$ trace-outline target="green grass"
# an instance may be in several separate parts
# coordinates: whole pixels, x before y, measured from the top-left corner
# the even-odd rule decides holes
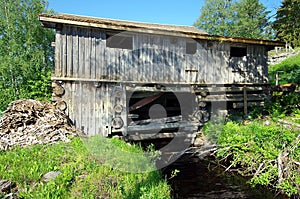
[[[122,155],[121,151],[133,153],[142,154],[142,149],[137,146],[130,146],[124,142],[116,139],[108,139],[97,136],[86,140],[75,138],[69,143],[62,143],[50,145],[38,145],[27,148],[19,148],[17,147],[5,152],[0,152],[0,179],[6,179],[16,183],[19,194],[19,198],[80,198],[133,198],[147,198],[159,199],[170,198],[170,188],[162,177],[160,172],[154,170],[142,173],[125,172],[119,171],[117,165],[113,168],[107,157],[118,159],[113,155],[101,158],[97,157],[105,152],[111,153],[111,147],[119,151],[118,155]],[[43,175],[51,171],[59,171],[63,173],[53,180],[47,183],[41,180]],[[145,167],[152,168],[153,166],[149,158],[139,156],[140,159],[130,160],[134,163],[136,161],[143,161]],[[103,149],[99,152],[91,151],[96,146]],[[124,163],[129,160],[127,158],[120,160]],[[88,147],[87,143],[94,146]],[[106,152],[103,148],[107,148]]]
[[[293,83],[297,83],[300,84],[300,53],[298,53],[298,54],[287,59],[278,64],[274,65],[269,67],[269,76],[272,84],[275,84],[275,75],[277,71],[284,71],[279,73],[279,79],[280,77],[279,84]]]

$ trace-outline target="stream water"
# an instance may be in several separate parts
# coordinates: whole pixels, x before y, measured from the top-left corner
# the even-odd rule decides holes
[[[269,190],[265,188],[253,188],[248,184],[246,179],[231,173],[226,172],[222,169],[216,165],[211,164],[207,161],[201,160],[197,157],[184,156],[163,170],[163,173],[167,175],[169,179],[169,184],[171,185],[173,193],[172,194],[174,199],[275,199],[283,199],[283,197],[276,195]],[[175,169],[179,171],[175,177],[172,177],[171,172],[175,170]]]

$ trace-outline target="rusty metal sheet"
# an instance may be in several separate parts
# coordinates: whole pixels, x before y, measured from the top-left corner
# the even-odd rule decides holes
[[[144,98],[136,103],[130,107],[129,106],[129,111],[133,111],[145,106],[150,103],[161,97],[161,96],[165,94],[163,92],[159,92],[161,93],[158,93],[154,95]]]

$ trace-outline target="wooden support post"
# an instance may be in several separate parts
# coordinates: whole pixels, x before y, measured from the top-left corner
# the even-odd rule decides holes
[[[243,91],[244,105],[244,116],[247,117],[248,113],[247,104],[248,106],[247,97],[247,88],[245,84],[243,87]]]

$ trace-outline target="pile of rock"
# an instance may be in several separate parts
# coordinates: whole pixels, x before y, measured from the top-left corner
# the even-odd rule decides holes
[[[13,102],[9,105],[7,109],[4,113],[4,116],[0,118],[0,150],[6,150],[13,146],[19,146],[23,147],[36,144],[51,144],[60,141],[70,142],[69,138],[79,135],[72,123],[63,111],[56,108],[55,105],[49,102],[45,102],[28,99],[24,100],[20,100]]]

